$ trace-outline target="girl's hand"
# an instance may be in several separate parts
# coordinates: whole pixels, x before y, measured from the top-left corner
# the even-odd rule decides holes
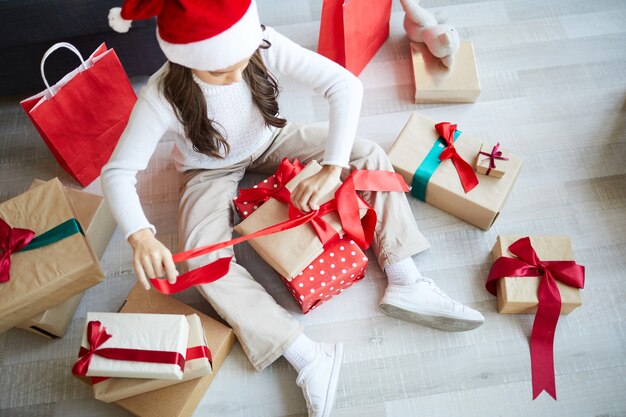
[[[142,229],[129,236],[128,240],[133,250],[133,263],[138,281],[141,282],[146,290],[150,289],[148,278],[153,278],[162,277],[166,274],[169,283],[174,284],[178,275],[171,252],[158,240],[154,236],[150,229]]]
[[[300,182],[296,187],[291,194],[293,205],[302,212],[307,212],[319,209],[319,199],[329,192],[339,184],[342,167],[331,165],[325,165],[319,172],[308,178]]]

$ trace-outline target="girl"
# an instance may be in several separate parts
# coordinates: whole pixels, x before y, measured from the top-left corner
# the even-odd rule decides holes
[[[295,44],[271,28],[260,25],[254,0],[175,0],[143,1],[125,1],[120,15],[125,19],[142,19],[157,16],[157,38],[168,62],[152,76],[140,94],[124,132],[109,162],[102,170],[102,187],[119,225],[133,250],[133,261],[137,279],[149,290],[148,277],[165,277],[174,283],[178,274],[170,252],[155,236],[156,231],[143,212],[135,186],[137,172],[145,169],[163,133],[173,132],[175,139],[172,155],[178,169],[184,176],[179,208],[179,240],[182,250],[230,239],[232,228],[231,200],[236,196],[238,184],[246,170],[271,175],[284,157],[303,161],[322,160],[323,170],[302,182],[292,193],[293,204],[303,212],[318,208],[318,200],[348,174],[348,168],[393,170],[385,152],[373,142],[355,138],[362,96],[362,87],[359,80],[339,65]],[[233,260],[229,274],[216,282],[197,288],[234,330],[248,358],[257,370],[261,370],[283,355],[298,372],[297,383],[303,390],[310,416],[329,416],[333,405],[342,358],[342,344],[316,343],[305,336],[299,323],[274,301],[243,267]],[[483,324],[482,314],[450,299],[429,279],[421,276],[411,257],[430,246],[417,227],[405,195],[397,193],[363,193],[363,197],[379,214],[373,245],[377,259],[389,279],[389,285],[380,304],[381,309],[390,316],[445,330],[468,330]],[[329,129],[292,125],[280,116],[277,102],[278,88],[274,73],[280,73],[305,83],[329,100]],[[232,247],[188,261],[187,268],[194,269],[221,257],[233,255]],[[110,14],[110,24],[117,30],[128,30],[129,22],[119,20],[120,9]]]

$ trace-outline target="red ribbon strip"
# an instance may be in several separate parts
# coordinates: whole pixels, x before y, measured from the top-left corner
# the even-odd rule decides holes
[[[479,150],[479,155],[483,155],[489,157],[484,159],[485,160],[489,159],[489,167],[485,175],[489,175],[492,169],[496,168],[495,159],[502,160],[509,160],[509,157],[502,157],[502,151],[499,150],[500,144],[499,141],[492,149],[491,153],[484,152]]]
[[[335,198],[321,205],[319,209],[306,213],[299,212],[291,203],[289,190],[282,186],[272,197],[290,205],[289,212],[289,219],[285,221],[247,235],[226,241],[215,243],[181,252],[173,255],[174,262],[179,262],[193,258],[255,238],[287,230],[310,222],[325,248],[339,238],[338,233],[321,217],[337,209],[345,235],[353,240],[363,249],[367,249],[371,243],[377,219],[375,211],[357,195],[356,191],[393,191],[408,192],[408,187],[401,176],[394,172],[378,170],[354,170],[335,193]],[[169,284],[166,279],[150,279],[153,286],[159,291],[166,294],[172,294],[195,285],[212,282],[228,274],[231,257],[219,259],[198,269],[189,272],[178,277],[176,284]],[[359,213],[360,208],[368,209],[366,215],[361,219]],[[190,275],[196,277],[191,280]]]
[[[34,237],[35,235],[34,231],[28,229],[16,228],[12,228],[4,220],[0,218],[0,283],[10,281],[10,266],[11,264],[10,257],[12,253],[17,252],[27,246]]]
[[[569,286],[582,289],[584,285],[585,268],[574,261],[542,261],[537,255],[532,245],[529,237],[524,237],[511,244],[507,250],[518,258],[501,257],[496,260],[492,266],[487,279],[486,287],[489,292],[496,296],[496,281],[501,278],[508,277],[541,277],[538,289],[538,307],[533,325],[530,344],[533,393],[533,401],[544,390],[556,400],[556,394],[553,347],[554,336],[561,309],[561,298],[556,282],[557,280]]]
[[[457,152],[454,146],[454,133],[458,125],[447,122],[436,123],[435,128],[439,135],[446,143],[446,147],[442,152],[438,158],[442,161],[447,159],[451,159],[455,167],[458,174],[465,193],[469,192],[478,185],[479,181],[474,171],[468,162],[465,161]]]
[[[284,158],[279,165],[275,174],[274,173],[276,187],[271,189],[265,188],[250,188],[240,190],[237,201],[243,201],[252,203],[258,206],[270,198],[281,189],[303,169],[305,166],[296,159],[292,164],[287,158]]]
[[[201,345],[192,347],[186,349],[185,361],[188,361],[203,358],[207,358],[212,365],[212,356],[210,350],[204,345]],[[112,377],[91,377],[91,381],[92,385],[94,385],[103,381],[110,379]]]
[[[128,361],[169,364],[177,365],[184,371],[185,358],[179,352],[146,350],[122,348],[98,348],[112,337],[102,325],[100,321],[90,321],[87,326],[87,340],[89,348],[80,347],[79,357],[72,369],[73,374],[81,376],[85,376],[88,370],[93,355],[100,356],[109,359]]]

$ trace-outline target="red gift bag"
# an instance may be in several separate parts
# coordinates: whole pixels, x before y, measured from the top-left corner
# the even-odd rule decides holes
[[[85,62],[78,50],[73,45],[66,43],[56,43],[45,53],[41,63],[41,74],[47,89],[21,102],[22,107],[29,117],[59,164],[83,186],[87,185],[98,177],[103,166],[109,159],[127,123],[131,111],[136,101],[136,95],[114,50],[108,49],[103,42]],[[44,72],[44,64],[49,55],[60,48],[68,48],[79,56],[82,65],[51,87],[46,79]]]
[[[392,2],[391,0],[323,0],[322,12],[318,48],[318,52],[343,66],[354,74],[358,76],[365,66],[371,59],[389,36],[389,24]]]

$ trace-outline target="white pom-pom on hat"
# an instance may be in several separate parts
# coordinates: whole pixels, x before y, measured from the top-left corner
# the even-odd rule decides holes
[[[121,7],[115,7],[110,9],[108,17],[109,26],[115,31],[120,33],[124,33],[128,32],[132,24],[132,20],[126,20],[121,17]]]

